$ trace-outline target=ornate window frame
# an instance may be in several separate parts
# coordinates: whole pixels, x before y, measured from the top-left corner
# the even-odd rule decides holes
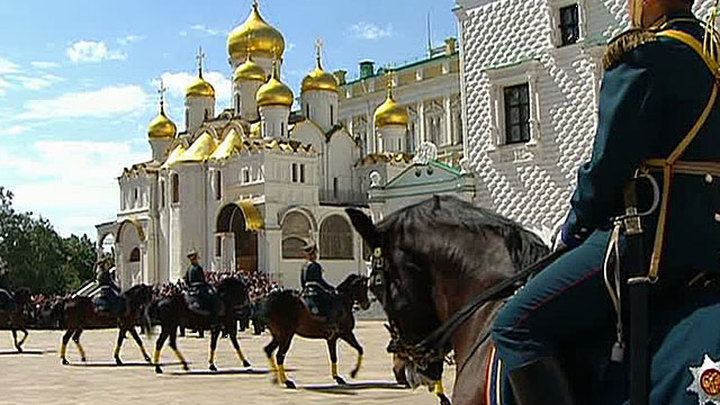
[[[562,48],[574,46],[583,43],[587,36],[588,29],[587,22],[587,0],[548,0],[548,9],[549,19],[551,26],[551,41],[554,48]],[[573,5],[573,4],[577,4],[578,8],[578,23],[579,33],[577,41],[573,44],[563,45],[562,40],[560,13],[561,8]]]
[[[537,80],[542,67],[538,60],[530,60],[519,64],[487,71],[490,85],[491,129],[493,142],[489,149],[490,151],[500,149],[528,146],[535,146],[541,138],[540,124],[541,120],[540,113],[540,104]],[[530,140],[524,143],[514,144],[507,144],[506,141],[504,88],[528,83],[530,103]]]

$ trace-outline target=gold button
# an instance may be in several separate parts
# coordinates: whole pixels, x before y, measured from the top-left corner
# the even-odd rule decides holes
[[[720,222],[720,213],[716,213],[714,216],[714,218],[716,222]]]
[[[706,174],[705,177],[705,182],[708,183],[712,183],[713,179],[712,175],[708,174]]]

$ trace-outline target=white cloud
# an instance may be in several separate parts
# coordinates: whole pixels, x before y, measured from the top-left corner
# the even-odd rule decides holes
[[[22,125],[11,125],[13,126],[5,127],[0,127],[0,136],[5,135],[17,135],[21,133],[26,132],[29,128],[28,126]]]
[[[117,41],[120,45],[125,46],[132,43],[138,42],[143,40],[147,37],[143,35],[137,35],[131,34],[119,39]]]
[[[79,40],[74,43],[66,50],[66,54],[71,61],[76,63],[81,62],[100,62],[104,60],[122,60],[126,59],[126,55],[120,51],[108,49],[107,45],[102,41],[93,41]]]
[[[1,57],[0,58],[0,74],[4,74],[15,73],[19,70],[19,65]]]
[[[202,24],[196,24],[189,27],[190,30],[198,31],[208,35],[215,36],[224,34],[224,31],[216,29],[209,28]],[[184,36],[187,35],[187,31],[183,31],[182,30],[180,34]],[[183,32],[185,32],[185,34],[183,35]]]
[[[91,117],[100,117],[141,112],[148,106],[149,96],[139,85],[118,85],[106,87],[96,91],[65,93],[53,99],[27,101],[24,106],[24,111],[17,117],[21,119],[35,119]]]
[[[196,79],[196,75],[185,72],[165,72],[160,76],[171,97],[184,98],[186,88]],[[232,82],[222,73],[214,71],[204,72],[204,78],[213,85],[216,93],[216,100],[219,105],[225,104],[231,100],[231,96]]]
[[[55,83],[65,80],[58,76],[50,74],[43,74],[35,77],[20,75],[13,76],[10,78],[17,82],[25,88],[29,90],[40,90],[49,87]]]
[[[46,61],[34,61],[30,63],[32,66],[37,68],[40,69],[48,69],[58,67],[59,65],[58,63]]]
[[[381,39],[379,38],[389,37],[393,35],[393,28],[391,24],[389,24],[384,28],[378,26],[374,24],[365,22],[360,22],[349,27],[351,31],[355,37],[365,39],[372,40]]]
[[[115,178],[121,174],[122,168],[133,163],[147,160],[149,153],[139,153],[131,148],[130,143],[110,142],[61,141],[40,141],[32,145],[32,153],[25,157],[19,157],[0,152],[0,167],[4,170],[14,170],[31,180],[8,186],[15,194],[14,202],[19,209],[32,211],[49,219],[62,234],[77,233],[88,233],[94,237],[94,224],[112,218],[118,207],[118,190]]]

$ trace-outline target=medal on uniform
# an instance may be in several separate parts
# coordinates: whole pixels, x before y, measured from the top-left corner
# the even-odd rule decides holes
[[[706,354],[704,357],[702,365],[698,367],[690,367],[689,370],[693,377],[693,382],[685,389],[690,393],[694,393],[698,395],[698,404],[703,405],[710,403],[714,405],[720,405],[720,361],[714,361]]]

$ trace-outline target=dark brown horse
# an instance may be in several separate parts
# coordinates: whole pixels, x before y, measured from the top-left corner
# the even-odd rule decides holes
[[[30,302],[30,291],[26,288],[18,288],[13,295],[8,291],[0,289],[0,294],[3,294],[7,299],[6,308],[0,307],[0,329],[11,331],[13,337],[14,345],[18,352],[23,352],[22,346],[26,340],[28,335],[26,327],[25,311]],[[18,342],[17,331],[23,332],[23,337]]]
[[[431,362],[423,361],[413,349],[445,321],[474,298],[492,286],[511,277],[546,254],[548,249],[538,237],[515,223],[492,212],[451,197],[437,197],[395,212],[376,225],[362,211],[351,209],[346,210],[355,228],[373,249],[373,271],[370,282],[371,290],[380,300],[390,321],[393,338],[390,350],[403,360],[408,383],[414,387],[420,385],[437,386],[442,372],[442,357],[433,356]],[[452,350],[457,364],[453,398],[455,404],[485,404],[484,370],[490,345],[486,338],[496,312],[502,305],[502,300],[494,299],[487,302],[453,333],[449,347],[444,348],[444,354]]]
[[[66,358],[67,346],[71,338],[75,342],[83,362],[87,361],[86,353],[80,342],[80,336],[85,329],[96,329],[119,328],[118,335],[113,357],[118,365],[122,365],[120,354],[122,345],[128,331],[137,344],[144,358],[147,362],[151,361],[134,326],[144,323],[149,326],[149,321],[146,315],[146,309],[152,301],[152,286],[142,284],[131,287],[120,296],[124,299],[124,309],[118,313],[114,313],[96,310],[91,297],[78,296],[67,300],[64,305],[63,316],[63,326],[67,329],[62,339],[60,354],[63,364],[70,364]]]
[[[250,367],[251,365],[242,352],[237,339],[237,314],[241,309],[249,304],[249,290],[243,281],[235,277],[229,277],[220,281],[217,287],[217,292],[221,303],[218,314],[201,314],[189,308],[187,301],[182,293],[177,293],[159,300],[151,306],[151,316],[155,322],[160,322],[161,332],[157,340],[153,359],[156,373],[163,373],[159,363],[162,348],[169,337],[169,344],[185,370],[189,370],[187,362],[177,347],[177,332],[180,327],[196,330],[209,330],[211,334],[209,364],[209,369],[216,372],[215,358],[217,342],[221,332],[227,333],[235,350],[237,355],[244,367]]]
[[[353,332],[355,321],[352,308],[356,305],[365,310],[371,305],[368,296],[367,277],[351,274],[336,288],[342,304],[335,325],[331,325],[323,318],[313,315],[298,293],[292,290],[277,291],[270,294],[267,301],[266,306],[268,325],[273,339],[264,349],[270,363],[271,368],[276,374],[278,380],[288,388],[295,388],[294,382],[288,378],[285,372],[284,361],[294,335],[297,334],[305,338],[318,339],[325,339],[327,343],[331,362],[331,375],[338,384],[345,384],[345,380],[338,375],[336,346],[338,338],[344,341],[358,352],[356,365],[349,375],[354,379],[362,365],[363,348],[358,342]],[[271,357],[277,348],[276,361]]]

